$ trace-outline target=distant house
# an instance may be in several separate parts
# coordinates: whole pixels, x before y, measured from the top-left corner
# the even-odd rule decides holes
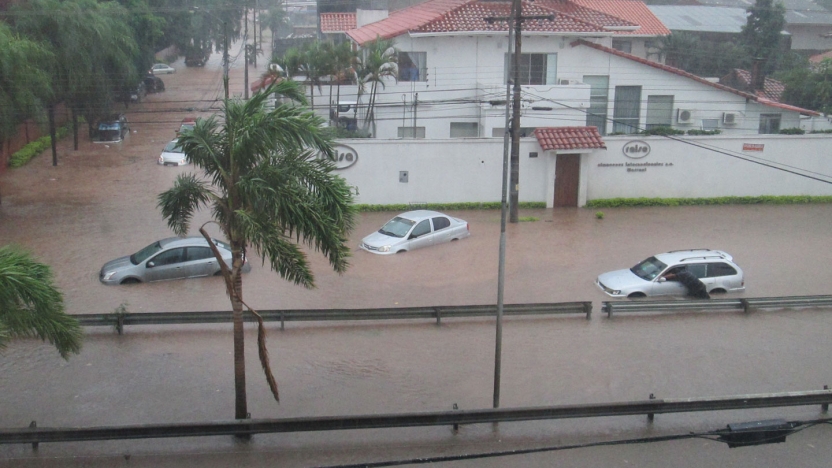
[[[747,22],[747,12],[745,8],[736,8],[693,5],[649,5],[648,7],[653,14],[660,19],[663,24],[674,33],[682,32],[694,35],[704,40],[715,41],[731,40],[738,36]]]
[[[750,71],[739,69],[734,69],[727,75],[719,79],[719,83],[723,84],[732,88],[747,92],[752,93],[760,97],[768,99],[772,101],[779,102],[785,89],[784,83],[768,77],[757,77]]]

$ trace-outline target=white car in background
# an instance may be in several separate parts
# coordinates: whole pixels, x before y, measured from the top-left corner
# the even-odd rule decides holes
[[[178,144],[178,140],[174,139],[165,146],[158,160],[158,165],[171,166],[179,166],[187,164],[187,158],[182,148]]]
[[[376,232],[365,237],[360,244],[360,248],[371,253],[385,255],[400,253],[437,244],[459,240],[470,236],[469,226],[466,221],[443,214],[439,212],[427,210],[417,210],[403,213],[390,220]]]
[[[175,68],[163,63],[157,63],[152,66],[150,70],[149,70],[151,74],[155,75],[164,74],[172,74],[176,72]]]
[[[723,251],[706,249],[694,249],[667,252],[649,257],[631,268],[602,273],[596,280],[596,286],[611,297],[627,297],[632,298],[649,296],[670,295],[684,296],[688,289],[680,282],[666,279],[667,275],[677,273],[682,270],[688,271],[701,281],[709,294],[744,291],[744,272],[733,260],[732,256]]]

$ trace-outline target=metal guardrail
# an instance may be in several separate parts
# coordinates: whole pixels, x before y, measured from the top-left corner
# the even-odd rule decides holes
[[[329,321],[427,319],[435,319],[438,325],[443,318],[483,317],[496,316],[496,305],[467,305],[465,306],[444,306],[364,309],[314,309],[258,310],[264,321],[280,321],[282,331],[287,321]],[[81,314],[73,315],[82,326],[114,326],[120,335],[126,325],[196,324],[215,323],[232,323],[231,311],[209,311],[207,312],[172,312]],[[583,314],[589,321],[592,310],[592,302],[579,302],[519,304],[505,304],[503,312],[505,316],[567,314]],[[257,320],[250,314],[244,314],[244,320],[251,322]]]
[[[682,399],[651,399],[642,401],[504,409],[461,410],[414,413],[279,419],[221,421],[217,422],[62,428],[37,427],[34,421],[29,428],[0,429],[0,444],[32,443],[34,449],[41,442],[63,442],[129,439],[161,438],[321,431],[405,427],[434,426],[467,424],[635,415],[647,415],[649,422],[656,413],[673,413],[819,405],[824,413],[832,399],[832,390]]]
[[[606,312],[609,319],[614,313],[637,312],[676,312],[699,311],[718,311],[733,310],[742,311],[747,313],[762,309],[804,308],[813,307],[832,307],[832,295],[820,295],[818,296],[802,296],[768,297],[734,299],[655,301],[634,300],[620,301],[602,301],[602,311]]]

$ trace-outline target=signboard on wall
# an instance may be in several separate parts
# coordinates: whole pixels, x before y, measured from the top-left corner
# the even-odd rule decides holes
[[[742,150],[744,151],[748,151],[763,152],[764,150],[764,144],[760,144],[744,143],[743,146]]]
[[[649,155],[651,150],[650,145],[646,142],[639,140],[635,140],[627,143],[622,147],[623,154],[627,157],[633,159],[640,159],[645,157]]]
[[[343,144],[335,144],[333,147],[335,151],[335,170],[342,170],[350,167],[356,163],[358,159],[357,151],[351,147]]]

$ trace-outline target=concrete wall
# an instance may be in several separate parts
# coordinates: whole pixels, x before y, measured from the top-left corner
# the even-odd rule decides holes
[[[593,150],[582,155],[579,204],[594,199],[625,197],[695,198],[702,197],[780,195],[832,195],[832,185],[766,167],[759,163],[775,165],[790,170],[799,168],[824,174],[832,173],[832,138],[828,135],[752,135],[743,137],[721,136],[685,137],[679,140],[660,137],[604,137],[608,150]],[[369,204],[479,202],[499,201],[501,196],[503,141],[497,137],[472,139],[380,141],[376,140],[342,140],[341,153],[352,151],[357,155],[356,162],[338,172],[357,190],[356,202]],[[520,148],[520,200],[553,203],[556,154],[542,151],[535,138],[523,138]],[[638,158],[626,157],[622,148],[636,140],[651,148],[648,155]],[[407,182],[400,182],[401,172],[407,172]]]

